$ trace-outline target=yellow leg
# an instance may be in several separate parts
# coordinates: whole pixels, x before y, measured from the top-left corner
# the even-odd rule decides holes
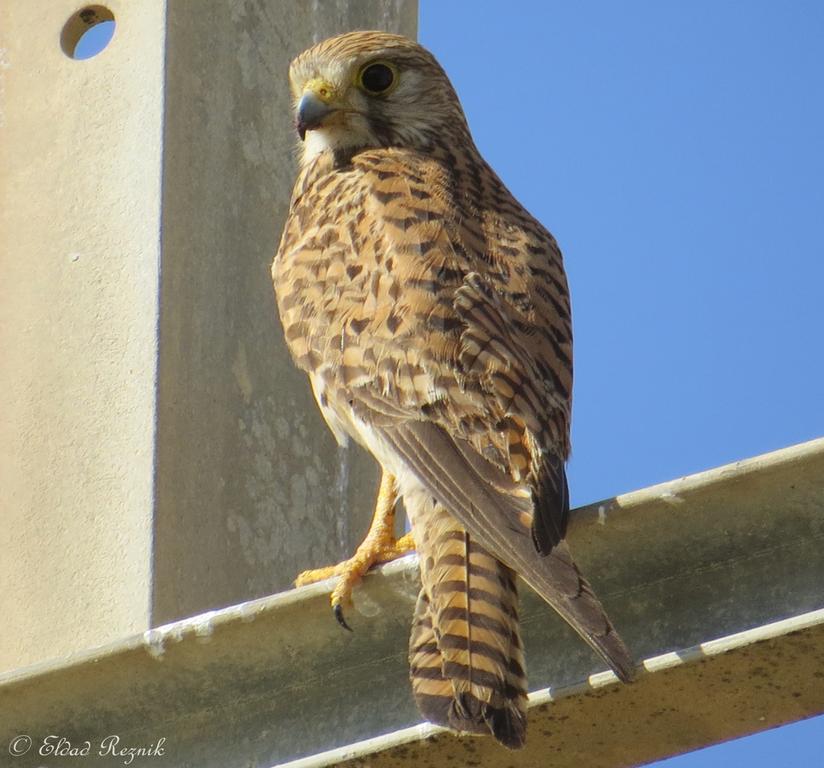
[[[351,592],[362,577],[373,565],[390,561],[414,550],[414,542],[410,533],[396,540],[394,533],[395,510],[398,494],[395,478],[385,471],[382,477],[372,522],[366,537],[357,550],[353,557],[336,565],[302,572],[295,580],[295,586],[302,586],[335,576],[339,579],[331,595],[331,604],[336,618],[344,628],[350,629],[343,616],[343,606],[351,604]]]

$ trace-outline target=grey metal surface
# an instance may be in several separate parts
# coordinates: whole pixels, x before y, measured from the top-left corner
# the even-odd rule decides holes
[[[538,692],[530,696],[529,735],[525,748],[513,755],[488,739],[457,738],[432,725],[420,725],[285,764],[282,768],[324,768],[334,766],[386,768],[470,765],[477,767],[559,768],[627,768],[801,719],[824,709],[824,609],[647,660],[637,680],[630,686],[621,686],[612,673],[600,673],[577,685]],[[795,764],[791,746],[786,752],[787,764]]]
[[[689,663],[671,665],[659,659],[633,686],[602,686],[609,676],[590,678],[600,666],[584,645],[528,590],[523,590],[522,609],[531,690],[574,694],[550,704],[536,694],[526,751],[518,754],[503,752],[489,740],[425,735],[427,743],[409,742],[356,759],[369,765],[476,760],[483,765],[564,765],[629,766],[824,711],[824,642],[819,617],[797,618],[824,605],[824,440],[819,440],[575,510],[569,536],[572,548],[639,662],[674,651]],[[155,766],[263,767],[277,765],[408,727],[418,722],[407,683],[406,646],[418,575],[413,557],[371,574],[357,592],[352,635],[339,629],[329,614],[326,583],[295,590],[172,624],[79,657],[0,678],[0,749],[19,733],[31,736],[35,750],[50,733],[94,748],[108,735],[118,735],[124,744],[149,745],[165,737],[165,754],[140,764]],[[750,629],[757,633],[727,644],[731,652],[717,656],[708,641]],[[32,753],[15,759],[14,766],[63,765]],[[122,758],[97,758],[93,765],[122,765]],[[801,623],[770,630],[761,627],[786,619]]]

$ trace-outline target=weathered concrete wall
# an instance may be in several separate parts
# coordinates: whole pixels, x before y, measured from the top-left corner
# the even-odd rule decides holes
[[[180,0],[105,3],[117,19],[115,38],[102,54],[86,61],[70,60],[59,47],[61,28],[78,7],[74,0],[30,0],[23,14],[0,6],[0,393],[0,517],[5,535],[0,546],[1,669],[19,666],[114,639],[168,620],[283,589],[299,569],[342,558],[355,546],[367,523],[377,475],[369,457],[338,450],[318,415],[305,378],[290,365],[277,322],[268,270],[286,210],[294,167],[286,75],[289,58],[312,42],[348,28],[384,28],[415,35],[415,0],[344,2]]]
[[[164,128],[162,279],[156,538],[153,618],[158,623],[286,588],[300,569],[342,559],[353,551],[367,529],[378,479],[374,461],[356,448],[339,450],[319,414],[306,379],[290,362],[278,321],[269,271],[288,205],[294,173],[295,134],[286,77],[290,59],[312,43],[347,29],[379,27],[415,36],[417,8],[410,0],[338,2],[178,0],[170,1],[167,26],[166,117]]]
[[[60,48],[61,28],[77,9],[77,0],[31,0],[23,14],[15,3],[0,3],[0,124],[0,514],[3,535],[0,539],[0,669],[60,654],[145,627],[150,618],[156,349],[163,71],[164,5],[160,0],[110,4],[122,21],[115,41],[98,57],[85,61],[70,60]]]

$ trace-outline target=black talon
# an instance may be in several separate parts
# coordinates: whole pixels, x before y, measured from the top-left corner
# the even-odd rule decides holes
[[[337,621],[340,625],[342,627],[348,631],[353,632],[351,628],[347,623],[344,617],[342,604],[338,604],[333,607],[333,612]]]

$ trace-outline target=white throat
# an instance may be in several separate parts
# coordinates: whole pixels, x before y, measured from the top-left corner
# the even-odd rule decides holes
[[[302,150],[303,164],[305,165],[309,163],[324,152],[341,148],[346,143],[341,140],[346,136],[341,135],[341,132],[321,128],[315,130],[307,131],[305,138],[302,144]]]

